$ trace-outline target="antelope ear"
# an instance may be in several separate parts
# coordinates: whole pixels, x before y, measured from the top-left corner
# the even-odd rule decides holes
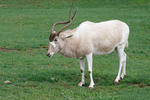
[[[64,39],[72,37],[74,35],[70,34],[72,35],[63,35],[62,37],[63,41]]]

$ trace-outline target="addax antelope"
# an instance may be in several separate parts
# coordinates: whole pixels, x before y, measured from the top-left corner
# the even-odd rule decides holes
[[[119,69],[118,74],[114,82],[118,83],[120,79],[123,79],[126,74],[126,54],[124,50],[128,45],[129,28],[127,24],[121,21],[117,20],[112,20],[100,22],[96,23],[88,21],[82,22],[78,27],[71,30],[69,30],[63,31],[63,30],[71,25],[76,14],[77,10],[77,8],[73,15],[72,14],[72,8],[71,6],[69,21],[63,22],[57,22],[53,25],[51,29],[51,33],[49,39],[50,40],[47,53],[47,56],[51,57],[52,56],[56,53],[60,53],[65,56],[71,58],[75,57],[79,59],[80,59],[81,78],[81,82],[77,85],[82,87],[85,83],[84,71],[85,63],[84,65],[84,60],[85,56],[87,58],[88,66],[88,70],[90,78],[90,83],[89,87],[90,89],[94,87],[94,83],[92,75],[92,70],[93,54],[103,55],[104,54],[108,54],[114,51],[115,50],[117,50],[119,58]],[[67,24],[57,31],[54,31],[54,27],[59,24]]]

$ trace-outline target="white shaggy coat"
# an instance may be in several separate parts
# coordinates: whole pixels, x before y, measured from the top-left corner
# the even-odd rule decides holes
[[[126,74],[126,54],[124,51],[125,47],[129,46],[128,45],[129,28],[127,24],[121,21],[117,20],[109,20],[111,21],[107,21],[96,23],[88,21],[86,21],[82,23],[76,28],[72,30],[68,30],[60,33],[61,34],[57,37],[55,37],[59,39],[58,40],[57,42],[54,41],[50,42],[49,47],[47,54],[53,54],[57,52],[59,52],[63,55],[67,57],[73,57],[80,58],[80,66],[82,75],[81,82],[77,85],[81,86],[85,84],[84,71],[84,62],[83,58],[86,57],[88,62],[88,70],[90,75],[90,79],[91,81],[89,87],[89,88],[93,88],[94,87],[94,83],[92,75],[92,58],[93,54],[100,54],[100,55],[104,54],[108,54],[112,52],[116,48],[118,53],[119,59],[119,71],[117,76],[115,80],[115,83],[118,83],[121,77],[122,79]],[[55,51],[55,49],[52,50],[51,47],[55,48],[54,47],[54,46],[57,47],[58,50]],[[68,38],[66,37],[71,36]],[[121,73],[122,70],[122,75]]]

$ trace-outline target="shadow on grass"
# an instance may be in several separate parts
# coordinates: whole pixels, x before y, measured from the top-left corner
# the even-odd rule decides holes
[[[61,84],[61,82],[75,85],[76,83],[77,85],[79,81],[80,83],[81,77],[81,76],[80,72],[72,70],[54,70],[48,71],[49,70],[45,71],[42,71],[44,72],[39,71],[35,73],[26,73],[20,76],[26,78],[26,81],[33,81],[44,82],[46,81],[52,83],[60,82]],[[123,80],[122,79],[118,85],[126,84],[127,85],[138,85],[139,87],[150,86],[150,79],[148,79],[148,76],[142,77],[144,76],[139,76],[135,78],[134,76],[126,76]],[[114,86],[114,80],[116,76],[111,74],[103,74],[97,75],[99,74],[94,74],[93,76],[95,84],[101,86]],[[86,80],[86,84],[85,86],[89,85],[90,81],[89,79],[89,75],[87,73],[85,76]]]

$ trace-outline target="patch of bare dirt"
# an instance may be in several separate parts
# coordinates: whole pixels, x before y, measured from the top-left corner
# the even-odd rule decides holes
[[[136,83],[130,83],[130,85],[139,86],[137,87],[144,88],[146,86],[148,86],[149,88],[150,84],[145,84],[138,82]]]
[[[4,48],[0,48],[0,51],[5,52],[10,52],[17,51],[21,51],[17,49],[12,49]],[[33,49],[39,49],[44,48],[44,49],[49,47],[45,46],[42,46],[39,48],[30,48],[25,50],[28,52],[32,52]]]
[[[7,7],[7,5],[5,4],[0,4],[0,7]]]
[[[46,46],[42,46],[39,48],[49,48]]]
[[[5,52],[10,52],[14,51],[18,51],[20,50],[14,49],[10,49],[4,48],[0,48],[0,51]]]

